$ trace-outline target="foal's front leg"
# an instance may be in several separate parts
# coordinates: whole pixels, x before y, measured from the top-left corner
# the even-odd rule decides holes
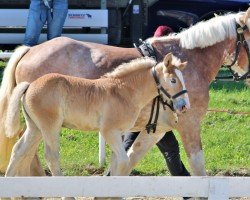
[[[60,146],[59,140],[60,134],[60,128],[55,129],[57,130],[51,131],[47,131],[43,130],[42,133],[44,141],[44,145],[45,157],[46,162],[53,176],[61,176],[63,175],[60,168],[60,158],[59,154]]]
[[[136,165],[144,156],[152,147],[154,145],[165,135],[165,132],[161,133],[158,132],[154,133],[150,133],[148,134],[145,129],[144,131],[141,131],[136,139],[133,144],[128,151],[127,154],[129,158],[129,164],[127,170],[127,175],[129,175],[130,174],[132,170]]]
[[[124,148],[124,146],[122,140],[122,136],[121,132],[115,130],[105,131],[102,130],[101,133],[105,139],[105,140],[110,147],[113,153],[111,160],[111,168],[110,166],[111,172],[110,176],[123,176],[128,174],[127,170],[128,168],[128,161],[129,163],[128,157]]]

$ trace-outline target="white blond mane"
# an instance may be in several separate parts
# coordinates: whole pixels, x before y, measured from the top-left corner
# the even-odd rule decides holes
[[[242,13],[234,14],[229,14],[221,16],[215,17],[207,21],[203,21],[198,23],[190,28],[186,29],[179,33],[174,35],[166,36],[158,38],[151,38],[147,40],[150,42],[157,41],[161,41],[168,40],[172,38],[175,38],[180,40],[180,46],[183,48],[189,49],[193,49],[197,47],[202,48],[204,48],[213,45],[226,39],[227,38],[235,38],[236,36],[236,23],[234,22],[238,21],[239,17],[243,15],[243,11]]]
[[[124,63],[120,65],[113,71],[104,75],[104,77],[114,78],[118,78],[123,76],[129,73],[135,72],[135,71],[146,68],[150,68],[154,66],[156,63],[157,62],[153,59],[148,57],[144,57],[140,58],[133,60],[128,63]]]

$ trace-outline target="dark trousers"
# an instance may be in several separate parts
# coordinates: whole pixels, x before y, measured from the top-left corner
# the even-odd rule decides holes
[[[170,172],[172,176],[190,176],[190,174],[185,167],[181,160],[179,152],[179,145],[177,140],[175,137],[174,133],[171,131],[166,133],[162,139],[156,144],[163,155],[166,161],[166,163]],[[124,142],[126,152],[129,148],[130,148],[137,137],[139,132],[135,133],[131,133],[124,136]]]

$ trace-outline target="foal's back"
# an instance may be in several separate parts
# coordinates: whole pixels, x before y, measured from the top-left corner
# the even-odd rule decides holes
[[[94,80],[79,78],[58,74],[47,74],[32,82],[25,95],[24,107],[28,114],[31,114],[33,119],[38,123],[42,123],[42,127],[52,123],[60,124],[66,127],[84,130],[99,130],[102,119],[107,112],[112,115],[116,114],[111,108],[116,108],[116,112],[120,113],[118,108],[125,109],[118,105],[123,101],[122,96],[119,95],[119,89],[117,86],[120,84],[118,79],[103,78]],[[118,97],[120,103],[117,103],[117,95]]]

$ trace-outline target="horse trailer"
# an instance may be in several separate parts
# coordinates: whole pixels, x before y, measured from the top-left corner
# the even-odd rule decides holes
[[[69,4],[69,10],[63,30],[63,35],[79,40],[91,41],[96,42],[114,45],[130,46],[140,38],[144,39],[151,36],[158,25],[167,25],[177,32],[192,25],[201,20],[207,19],[212,17],[214,13],[222,13],[230,11],[236,12],[246,10],[249,5],[249,0],[118,0],[68,0]],[[24,36],[30,0],[0,0],[0,44],[3,50],[8,45],[15,45],[22,44]],[[42,31],[39,42],[46,41],[46,24]]]

